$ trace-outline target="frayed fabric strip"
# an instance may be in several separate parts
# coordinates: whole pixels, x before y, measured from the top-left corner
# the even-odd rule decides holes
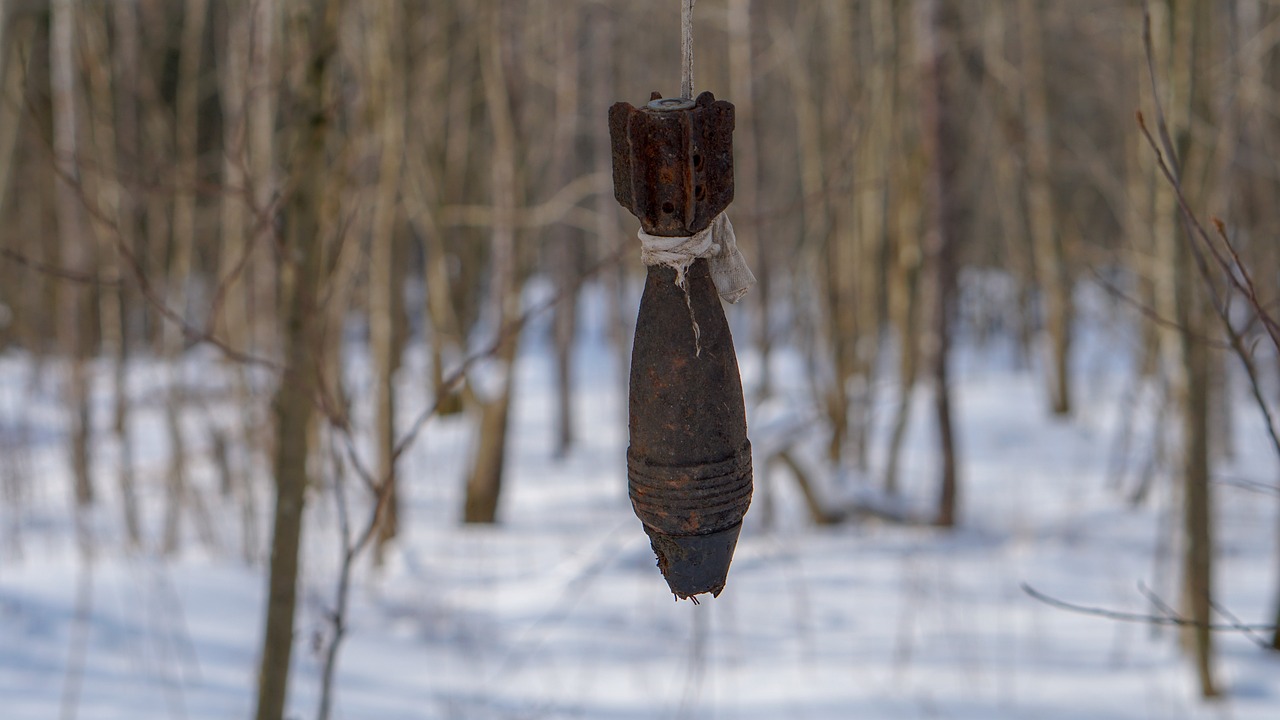
[[[737,246],[733,227],[725,213],[721,213],[703,230],[691,236],[667,237],[650,235],[641,230],[637,233],[642,245],[641,258],[646,266],[660,265],[675,269],[677,285],[686,290],[685,273],[695,260],[701,258],[708,259],[711,277],[721,298],[730,303],[737,303],[757,281]]]

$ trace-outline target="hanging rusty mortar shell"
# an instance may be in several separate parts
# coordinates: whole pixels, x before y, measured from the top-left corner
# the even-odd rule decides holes
[[[729,328],[706,259],[697,259],[686,272],[687,295],[676,283],[676,272],[668,266],[650,266],[638,314],[630,373],[628,475],[631,504],[651,541],[662,574],[678,599],[705,593],[717,595],[722,591],[752,493],[752,468],[740,376]],[[704,91],[696,100],[662,99],[656,92],[648,105],[640,109],[621,101],[609,110],[615,194],[620,203],[638,217],[645,233],[658,236],[688,236],[706,228],[733,200],[732,134],[734,127],[734,106]]]

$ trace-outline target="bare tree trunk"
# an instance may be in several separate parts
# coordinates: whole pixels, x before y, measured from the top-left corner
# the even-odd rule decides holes
[[[85,185],[95,189],[93,226],[99,251],[101,274],[118,281],[122,276],[120,247],[133,247],[131,206],[125,203],[117,152],[120,126],[116,118],[116,103],[120,105],[128,128],[135,97],[113,92],[112,60],[108,42],[106,6],[85,8],[83,31],[92,145],[95,160],[93,182]],[[127,380],[127,359],[122,285],[116,282],[106,285],[100,292],[99,299],[102,352],[113,361],[113,408],[112,431],[121,452],[117,474],[128,544],[136,548],[142,540],[133,476],[132,445],[128,427],[129,394]],[[117,18],[127,22],[132,18],[117,9]],[[121,39],[129,39],[130,28],[121,28]]]
[[[376,3],[363,8],[369,15],[366,47],[371,111],[380,141],[378,175],[371,226],[369,269],[369,312],[371,352],[374,360],[376,416],[375,440],[378,453],[378,479],[387,485],[387,498],[381,506],[375,549],[375,560],[380,563],[386,545],[398,532],[399,503],[394,458],[395,434],[395,376],[400,364],[396,319],[403,301],[403,290],[396,273],[395,226],[401,180],[405,109],[402,36],[404,17],[394,3]]]
[[[176,108],[166,96],[165,75],[172,71],[170,49],[164,39],[171,35],[173,26],[178,25],[175,9],[182,9],[185,3],[165,0],[137,0],[136,7],[139,24],[138,42],[140,67],[133,79],[136,83],[142,139],[139,145],[138,168],[145,173],[140,179],[145,191],[137,195],[144,203],[144,234],[139,238],[144,244],[143,268],[156,284],[158,294],[169,304],[172,232],[176,177],[172,172],[176,167]],[[149,305],[145,308],[145,330],[148,343],[158,357],[164,358],[169,335],[174,329],[168,319]]]
[[[1073,319],[1071,290],[1065,241],[1057,229],[1052,182],[1053,167],[1048,92],[1043,54],[1045,41],[1039,0],[1018,0],[1017,6],[1023,79],[1024,125],[1026,131],[1027,175],[1026,190],[1028,222],[1034,248],[1036,275],[1044,309],[1045,324],[1049,339],[1050,406],[1055,415],[1065,416],[1071,413],[1070,362],[1071,327]]]
[[[27,256],[43,262],[56,262],[58,230],[56,222],[57,180],[52,163],[36,165],[32,170],[32,182],[39,190],[31,200],[16,205],[16,238],[20,238],[20,247]],[[13,337],[32,350],[33,360],[41,360],[56,352],[61,320],[54,320],[54,333],[49,332],[50,318],[15,314]],[[55,285],[49,275],[42,273],[19,272],[15,296],[24,307],[35,308],[53,306],[58,307]],[[37,57],[50,55],[49,32],[32,31],[27,35],[28,71],[20,88],[24,95],[14,98],[15,109],[27,91],[26,84],[34,80],[34,72],[43,62]],[[31,143],[45,142],[41,131],[24,122],[19,126],[19,136]],[[50,362],[32,362],[32,383],[37,382]],[[16,39],[9,41],[15,50],[23,49],[24,41]],[[10,38],[18,38],[16,27],[10,27]],[[24,166],[20,163],[13,170],[18,173]],[[14,193],[21,186],[14,184]],[[47,242],[50,237],[56,242]]]
[[[1024,167],[1017,152],[992,152],[993,171],[991,193],[1002,200],[998,205],[999,230],[1004,240],[1002,247],[1008,254],[1005,269],[1015,284],[1014,295],[1018,307],[1009,309],[1016,317],[1017,361],[1021,367],[1027,366],[1032,353],[1034,320],[1032,292],[1035,284],[1034,254],[1024,211],[1025,186]],[[1016,89],[1027,81],[1013,73],[1020,61],[1016,54],[1011,57],[1006,47],[1010,38],[1017,39],[1016,32],[1011,32],[1010,9],[1003,3],[992,3],[986,15],[986,38],[981,45],[985,70],[983,86],[994,116],[991,131],[1003,147],[1012,148],[1022,143],[1026,132],[1022,129],[1020,99]]]
[[[1161,262],[1160,238],[1171,232],[1170,227],[1176,219],[1167,193],[1163,192],[1163,179],[1151,161],[1150,150],[1139,131],[1126,134],[1126,192],[1124,230],[1131,258],[1128,265],[1136,276],[1135,294],[1140,302],[1159,313],[1164,313],[1161,296],[1166,281],[1163,276],[1165,268]],[[1124,56],[1127,64],[1141,69],[1135,73],[1132,88],[1139,106],[1145,108],[1153,107],[1150,79],[1146,70],[1145,53],[1140,33],[1127,33]],[[1155,377],[1161,359],[1162,331],[1158,323],[1144,316],[1139,321],[1141,325],[1141,350],[1136,363],[1141,378]],[[1126,17],[1130,25],[1137,28],[1142,26],[1142,8],[1134,7]],[[1154,4],[1151,9],[1159,12],[1160,4]]]
[[[112,5],[115,54],[116,94],[116,123],[117,147],[121,160],[116,163],[125,176],[119,201],[117,242],[137,256],[139,233],[136,193],[139,149],[139,125],[138,90],[136,76],[139,71],[139,21],[136,7],[131,3],[116,3]],[[119,479],[127,528],[131,542],[140,545],[142,533],[134,486],[132,437],[128,427],[129,394],[127,387],[127,378],[130,336],[130,320],[127,311],[137,294],[129,292],[127,287],[121,289],[122,339],[116,370],[116,404],[114,419],[121,445],[121,462]]]
[[[1212,572],[1213,568],[1208,417],[1210,408],[1209,351],[1203,340],[1203,331],[1209,327],[1204,309],[1205,298],[1192,268],[1187,245],[1180,243],[1176,269],[1179,301],[1180,346],[1185,382],[1181,420],[1183,440],[1184,504],[1184,531],[1186,539],[1183,576],[1184,594],[1190,617],[1198,624],[1189,630],[1202,696],[1212,697],[1218,694],[1213,677],[1212,660],[1213,655],[1212,636],[1209,626],[1212,620]]]
[[[734,225],[740,245],[754,252],[752,264],[757,281],[754,291],[757,317],[754,335],[761,369],[757,390],[760,400],[773,394],[769,370],[772,334],[770,319],[772,278],[770,244],[760,232],[758,219],[761,211],[759,188],[759,144],[754,83],[754,62],[752,20],[752,0],[729,0],[727,9],[728,21],[728,64],[730,96],[735,105],[734,170],[735,204],[740,215]]]
[[[625,264],[619,263],[617,267],[605,271],[603,281],[607,307],[606,314],[607,336],[616,360],[616,379],[622,397],[626,397],[629,378],[628,344],[633,334],[634,315],[625,308],[626,273]],[[589,68],[592,73],[590,107],[606,108],[613,100],[613,73],[615,18],[613,9],[600,6],[594,10],[589,24],[590,32]],[[618,222],[618,204],[608,192],[600,192],[595,199],[597,246],[601,255],[611,254],[617,247],[620,237]],[[611,148],[608,128],[601,115],[592,122],[592,148],[596,172],[607,178],[611,168]],[[620,419],[625,422],[627,410],[625,404],[620,404]]]
[[[1184,385],[1180,388],[1184,489],[1184,552],[1183,585],[1186,607],[1197,626],[1188,630],[1202,696],[1212,697],[1218,694],[1213,675],[1212,614],[1212,583],[1213,559],[1211,513],[1209,433],[1208,423],[1210,406],[1209,350],[1203,339],[1207,333],[1209,294],[1216,292],[1195,270],[1188,227],[1188,234],[1175,240],[1173,260],[1174,293],[1179,331],[1178,355]],[[1208,150],[1195,147],[1191,126],[1201,118],[1208,119],[1210,99],[1206,91],[1210,64],[1210,35],[1213,24],[1207,0],[1170,0],[1173,6],[1174,54],[1174,105],[1181,105],[1177,139],[1183,174],[1194,182],[1204,177],[1201,169],[1207,169]]]
[[[345,114],[349,119],[352,142],[336,156],[337,161],[320,207],[334,216],[321,216],[321,225],[339,228],[333,243],[324,245],[322,263],[326,271],[326,292],[321,309],[323,321],[319,331],[323,348],[318,366],[321,402],[327,406],[327,413],[345,423],[350,416],[351,400],[344,377],[347,324],[370,247],[365,244],[377,198],[376,173],[380,163],[380,153],[377,100],[380,88],[369,88],[369,74],[361,72],[352,77],[352,84],[361,83],[360,104]],[[363,11],[358,6],[350,6],[341,18],[337,54],[359,58],[359,67],[367,69],[367,57],[376,51],[365,48],[369,33]],[[315,424],[312,431],[318,434],[321,426]],[[378,278],[379,283],[388,280],[388,276]]]
[[[1262,128],[1258,132],[1273,141],[1276,137],[1277,122],[1270,110],[1270,104],[1262,101],[1265,96],[1270,98],[1276,77],[1280,77],[1280,48],[1273,44],[1267,53],[1263,54],[1264,62],[1256,63],[1256,70],[1248,72],[1244,88],[1254,102],[1258,114],[1264,116],[1257,124]],[[1280,9],[1262,0],[1256,0],[1256,5],[1250,9],[1253,16],[1257,19],[1256,28],[1266,27],[1280,19]],[[1280,580],[1276,589],[1273,624],[1276,628],[1271,637],[1270,648],[1280,653]],[[1278,183],[1274,179],[1255,191],[1266,197],[1269,201],[1256,203],[1274,212],[1273,204],[1269,202],[1273,196]],[[1264,257],[1264,267],[1280,268],[1280,256],[1272,246],[1270,254]],[[1276,546],[1276,562],[1280,564],[1280,541]],[[1274,402],[1280,403],[1280,393],[1272,395]],[[1277,517],[1277,531],[1280,532],[1280,513]],[[1268,143],[1264,140],[1258,144],[1265,147]]]
[[[84,276],[92,271],[92,255],[82,210],[78,137],[80,123],[76,95],[76,69],[79,65],[76,43],[77,8],[74,0],[53,0],[51,7],[50,48],[50,73],[53,126],[53,149],[58,172],[55,180],[61,265],[66,270]],[[71,457],[76,501],[79,508],[91,504],[94,496],[90,464],[91,433],[89,400],[90,386],[87,363],[90,347],[87,321],[90,310],[89,289],[82,283],[60,281],[57,285],[58,329],[59,344],[68,368],[67,400],[70,410]]]
[[[274,238],[277,214],[274,205],[278,191],[275,127],[277,110],[276,101],[284,74],[278,66],[281,0],[250,0],[252,46],[247,75],[249,81],[245,103],[247,118],[247,144],[250,173],[249,195],[252,200],[252,211],[250,241],[255,247],[268,247]],[[276,269],[256,264],[249,266],[245,281],[248,291],[248,348],[258,353],[273,350],[275,321],[280,315],[275,288]],[[261,445],[256,440],[263,433],[252,433],[253,429],[246,422],[245,429],[248,448]]]
[[[255,716],[257,720],[283,720],[293,643],[300,542],[308,476],[310,425],[313,414],[312,392],[316,389],[313,358],[319,347],[317,308],[320,291],[322,246],[329,229],[322,222],[330,125],[328,91],[331,66],[336,60],[338,25],[344,3],[340,0],[295,0],[289,9],[290,30],[301,35],[297,40],[303,55],[295,60],[303,69],[299,87],[295,87],[297,132],[290,153],[290,192],[284,209],[286,262],[282,266],[282,295],[287,314],[282,323],[285,368],[273,402],[276,436],[273,467],[276,492],[267,605]]]
[[[220,97],[223,121],[222,182],[224,189],[221,199],[221,242],[217,280],[222,297],[221,312],[215,321],[221,334],[233,348],[246,348],[248,318],[245,291],[244,272],[251,248],[246,238],[247,220],[250,200],[247,134],[246,92],[251,49],[251,0],[231,0],[226,6],[227,20],[226,44],[220,49]]]
[[[887,453],[884,487],[887,494],[896,494],[898,490],[899,467],[920,363],[921,266],[924,255],[920,199],[917,190],[922,184],[920,173],[923,164],[918,147],[910,146],[901,122],[894,122],[892,133],[895,148],[899,148],[904,160],[890,165],[891,196],[886,220],[890,226],[890,276],[887,296],[891,323],[896,327],[899,349],[899,390]],[[895,69],[903,66],[906,55],[909,6],[891,1],[892,10],[885,25],[878,25],[872,32],[893,38],[893,62]],[[914,82],[914,73],[894,71],[892,101],[896,109],[910,82]],[[881,24],[886,22],[884,15],[879,15]]]
[[[940,481],[939,508],[934,524],[944,527],[955,526],[958,490],[958,474],[952,417],[949,369],[951,308],[955,291],[956,191],[954,187],[956,166],[955,118],[947,71],[953,63],[956,39],[954,8],[947,6],[943,0],[917,0],[917,44],[920,68],[922,142],[926,156],[932,159],[927,175],[925,189],[928,217],[925,233],[926,265],[931,293],[931,327],[926,335],[939,441]]]
[[[826,303],[828,320],[827,335],[831,350],[833,375],[826,391],[826,406],[833,433],[827,453],[833,462],[839,463],[847,459],[849,449],[853,449],[859,468],[863,462],[860,404],[854,399],[864,391],[866,376],[860,372],[858,346],[861,340],[859,323],[858,290],[859,239],[850,203],[837,201],[824,195],[821,200],[832,218],[826,242]],[[851,55],[848,60],[833,67],[822,106],[826,113],[823,126],[827,133],[825,152],[831,152],[831,146],[852,151],[852,145],[845,145],[849,136],[847,117],[839,117],[851,108],[859,88],[856,79],[855,55]],[[854,40],[854,8],[848,4],[835,3],[826,6],[825,28],[829,47],[839,47]],[[833,102],[833,98],[845,98],[844,102]]]
[[[894,322],[899,340],[899,390],[891,427],[883,486],[886,493],[892,495],[898,493],[901,456],[910,416],[910,408],[918,374],[919,354],[918,344],[919,326],[919,279],[920,271],[918,260],[912,257],[915,253],[908,249],[902,249],[894,266],[894,277],[890,291],[894,297]]]
[[[278,38],[280,31],[280,5],[278,0],[251,0],[249,5],[251,45],[247,71],[247,84],[245,102],[247,146],[249,171],[247,193],[251,206],[249,242],[255,249],[275,243],[277,211],[274,206],[278,183],[274,129],[276,117],[276,99],[282,78],[278,63]],[[279,326],[279,309],[276,302],[276,274],[267,263],[254,262],[246,268],[246,323],[244,340],[248,349],[257,353],[272,350],[272,340],[259,340],[259,330]],[[244,539],[246,555],[256,554],[258,546],[256,497],[252,483],[255,472],[245,472],[242,518],[246,522]],[[259,454],[266,456],[268,434],[253,422],[250,413],[243,416],[242,429],[247,467],[252,470],[254,457]],[[247,396],[249,388],[246,377],[241,385]]]
[[[576,315],[578,308],[577,276],[581,261],[582,246],[577,229],[560,224],[552,229],[554,236],[551,241],[552,267],[558,299],[555,306],[554,325],[554,339],[556,370],[556,425],[555,456],[567,457],[574,440],[573,383],[573,356],[576,334]],[[575,3],[564,3],[565,7],[556,8],[556,22],[552,23],[557,51],[555,88],[556,96],[554,151],[550,176],[554,187],[563,187],[571,178],[578,134],[579,78],[579,16],[581,8]]]
[[[425,266],[427,315],[431,323],[431,385],[441,414],[456,414],[463,410],[463,392],[446,387],[445,368],[449,351],[464,352],[466,347],[466,339],[454,300],[453,283],[449,267],[453,255],[443,226],[434,217],[425,230]],[[443,152],[442,182],[435,195],[440,203],[452,203],[460,198],[466,184],[472,117],[477,82],[474,73],[474,62],[451,64],[448,73],[445,129],[443,133],[447,139]],[[468,3],[454,7],[458,31],[451,39],[455,53],[462,57],[473,56],[478,46],[473,9]],[[422,162],[411,159],[412,167],[422,167]]]
[[[492,0],[485,7],[481,22],[489,34],[481,44],[481,71],[494,139],[491,163],[494,218],[491,240],[491,304],[497,315],[498,348],[495,356],[501,377],[491,395],[479,399],[480,413],[476,451],[466,489],[464,521],[470,523],[495,523],[504,469],[509,409],[515,376],[514,368],[518,331],[514,323],[519,313],[515,218],[518,191],[515,124],[507,88],[508,82],[503,54],[502,3]]]
[[[186,316],[187,288],[192,271],[196,229],[196,187],[198,180],[197,148],[202,50],[207,13],[207,0],[186,0],[183,14],[174,125],[177,162],[172,231],[172,256],[168,279],[167,303],[175,312]],[[167,322],[164,331],[164,352],[169,375],[169,394],[165,415],[170,444],[170,460],[167,483],[168,496],[162,542],[165,553],[176,552],[180,541],[180,520],[183,506],[190,501],[186,466],[186,444],[181,422],[184,404],[181,356],[185,342],[184,329],[175,323]]]
[[[0,156],[0,208],[8,196],[8,188],[13,176],[15,150],[22,123],[22,109],[26,92],[27,73],[30,60],[30,40],[27,36],[32,30],[33,22],[8,18],[6,0],[0,0]]]
[[[796,29],[802,23],[796,22],[783,32],[782,41],[786,43],[790,86],[792,90],[799,164],[799,179],[802,213],[801,232],[813,249],[810,261],[815,268],[825,268],[828,263],[826,255],[832,232],[832,222],[827,201],[828,180],[824,162],[824,154],[818,90],[815,86],[815,79],[808,66],[805,46],[815,41],[813,37],[802,36]],[[833,400],[839,399],[831,390],[818,388],[815,382],[814,399],[827,413],[832,425],[831,437],[827,447],[827,457],[833,462],[839,462],[843,442],[845,422],[843,413]],[[829,283],[824,277],[810,293],[814,304],[831,308]],[[820,21],[808,16],[822,13],[817,4],[810,3],[799,7],[800,16],[808,26]],[[814,332],[815,339],[808,349],[811,365],[820,366],[817,358],[824,333]],[[828,328],[833,320],[827,318]]]
[[[883,320],[886,316],[888,260],[889,199],[890,179],[895,158],[892,152],[893,132],[899,121],[896,111],[895,67],[897,63],[893,2],[879,1],[864,4],[866,15],[866,56],[862,61],[866,86],[863,116],[866,120],[853,145],[855,157],[853,186],[856,262],[850,270],[856,284],[853,309],[857,327],[857,342],[853,349],[859,381],[854,403],[856,420],[855,445],[859,467],[867,468],[876,380],[880,355]]]
[[[1212,667],[1212,635],[1208,627],[1212,619],[1212,535],[1209,481],[1208,412],[1209,408],[1208,349],[1203,340],[1208,329],[1206,303],[1214,288],[1205,286],[1196,269],[1189,229],[1177,222],[1179,214],[1172,190],[1165,188],[1157,210],[1168,214],[1167,233],[1159,236],[1164,285],[1161,300],[1165,317],[1174,318],[1175,326],[1164,331],[1165,357],[1170,371],[1172,392],[1177,400],[1183,512],[1182,602],[1186,616],[1196,624],[1183,630],[1182,640],[1194,659],[1202,696],[1217,696]],[[1157,66],[1167,72],[1168,122],[1178,157],[1170,159],[1183,182],[1183,189],[1194,204],[1200,196],[1207,149],[1193,141],[1192,125],[1209,115],[1206,87],[1210,28],[1207,5],[1200,0],[1170,0],[1154,6],[1152,34],[1157,53]]]
[[[234,348],[248,350],[253,342],[252,320],[249,316],[249,294],[256,243],[250,241],[250,209],[254,203],[248,147],[249,104],[248,89],[252,59],[253,11],[259,0],[236,0],[228,3],[226,41],[221,50],[220,81],[224,137],[222,180],[224,188],[220,219],[221,241],[218,272],[218,281],[223,303],[220,316],[214,319],[227,343]],[[259,544],[256,497],[250,479],[254,475],[247,466],[252,462],[255,435],[249,412],[241,412],[237,431],[243,442],[240,453],[248,460],[240,466],[234,466],[229,445],[220,456],[225,479],[230,485],[229,489],[240,505],[241,551],[245,561],[252,561]],[[248,409],[254,402],[246,369],[238,365],[230,369],[237,406]]]
[[[8,7],[5,0],[0,0],[0,209],[5,208],[10,180],[15,173],[15,152],[22,123],[22,114],[19,110],[24,103],[30,54],[31,55],[29,35],[33,23],[25,22],[19,28],[17,22],[8,20]],[[21,275],[10,280],[10,268],[0,268],[0,304],[10,307],[20,304],[21,299],[18,293]],[[18,323],[7,317],[0,324],[0,347],[6,346],[17,337]]]

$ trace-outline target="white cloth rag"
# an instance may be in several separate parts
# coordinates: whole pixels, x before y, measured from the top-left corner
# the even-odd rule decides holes
[[[723,211],[703,230],[691,236],[666,237],[650,235],[641,230],[637,233],[642,245],[641,258],[646,266],[659,265],[670,267],[676,271],[676,284],[687,292],[685,274],[690,265],[698,258],[708,259],[713,282],[721,298],[730,303],[737,303],[757,281],[737,247],[733,226]]]

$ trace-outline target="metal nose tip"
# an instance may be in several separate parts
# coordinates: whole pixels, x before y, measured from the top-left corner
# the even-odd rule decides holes
[[[730,528],[706,535],[690,536],[671,535],[645,527],[658,561],[658,565],[672,592],[681,599],[687,599],[699,594],[709,593],[717,597],[726,585],[727,575],[741,530],[742,524],[738,523]]]
[[[693,109],[696,105],[695,101],[691,99],[677,98],[661,98],[650,101],[647,105],[647,108],[658,111],[676,111]]]

